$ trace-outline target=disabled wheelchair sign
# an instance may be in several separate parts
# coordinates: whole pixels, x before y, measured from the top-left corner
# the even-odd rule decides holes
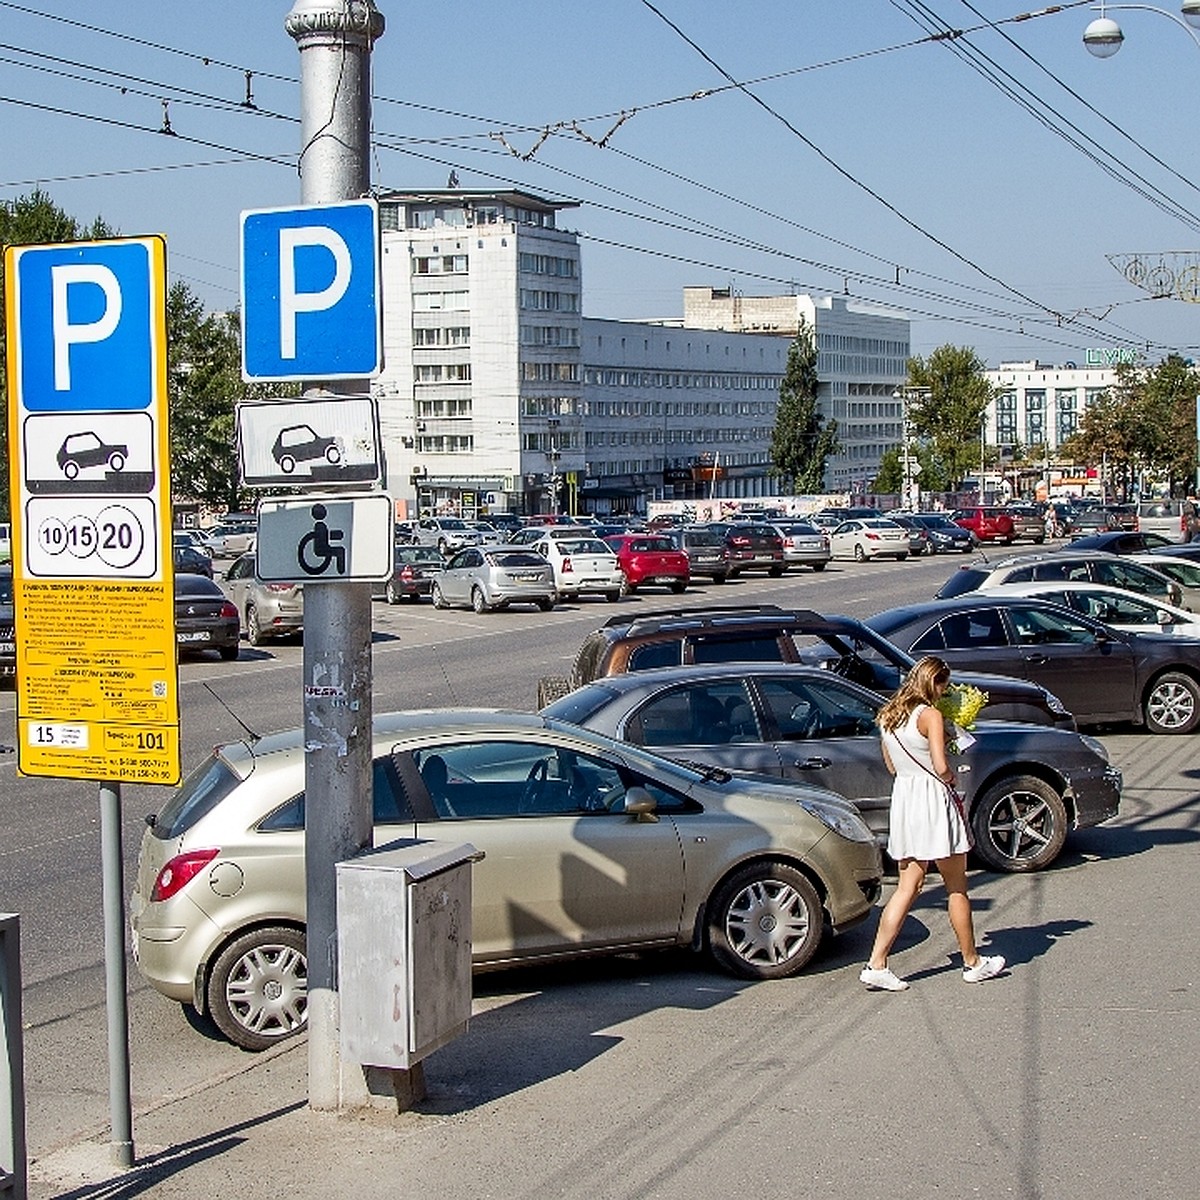
[[[264,499],[259,505],[256,574],[261,581],[304,583],[336,581],[381,581],[391,577],[393,566],[394,505],[390,496],[376,492],[362,495],[330,495]]]

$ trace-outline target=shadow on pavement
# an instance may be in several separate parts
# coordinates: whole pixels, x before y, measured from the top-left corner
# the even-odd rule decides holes
[[[166,1149],[139,1162],[134,1168],[97,1183],[90,1183],[55,1193],[56,1200],[121,1200],[151,1192],[165,1181],[195,1165],[217,1157],[244,1143],[247,1139],[238,1135],[251,1129],[306,1107],[307,1101],[297,1101],[263,1114]]]

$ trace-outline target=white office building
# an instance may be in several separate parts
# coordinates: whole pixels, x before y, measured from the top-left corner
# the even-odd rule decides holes
[[[801,314],[817,332],[821,413],[837,421],[842,450],[829,464],[826,483],[831,490],[861,491],[875,474],[882,452],[900,441],[900,409],[892,394],[904,381],[909,350],[908,322],[902,316],[854,309],[840,297],[742,297],[709,288],[685,288],[683,321],[631,322],[583,318],[579,239],[558,225],[560,214],[576,204],[513,191],[440,190],[391,192],[382,196],[385,373],[375,383],[389,491],[414,508],[448,511],[642,511],[649,499],[709,496],[760,496],[779,490],[768,474],[770,440],[787,353]]]
[[[1080,368],[1074,362],[1057,366],[1036,361],[1003,363],[985,373],[994,390],[994,399],[986,414],[985,441],[995,445],[1019,445],[1027,450],[1039,446],[1046,447],[1051,457],[1059,451],[1063,443],[1077,431],[1082,414],[1096,399],[1118,381],[1112,365],[1090,365]],[[1089,357],[1101,358],[1101,352],[1090,352]]]

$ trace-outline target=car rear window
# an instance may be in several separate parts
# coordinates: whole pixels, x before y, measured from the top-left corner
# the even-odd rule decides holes
[[[956,571],[935,594],[936,598],[950,598],[977,590],[984,586],[988,572],[970,566]]]
[[[534,552],[507,551],[488,554],[486,557],[494,564],[505,568],[544,566],[546,561],[542,556]]]
[[[211,811],[237,787],[240,780],[224,761],[215,754],[191,772],[159,812],[152,827],[155,837],[165,840],[180,836]]]
[[[1181,514],[1181,503],[1177,501],[1160,501],[1156,502],[1141,502],[1137,509],[1139,517],[1150,518],[1178,518]]]
[[[718,636],[702,636],[692,639],[692,661],[697,664],[752,662],[783,662],[784,658],[778,636],[751,636],[723,637]]]

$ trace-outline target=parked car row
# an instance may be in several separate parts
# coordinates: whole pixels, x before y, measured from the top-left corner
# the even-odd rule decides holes
[[[585,636],[568,675],[538,681],[538,716],[447,710],[376,718],[374,804],[379,840],[402,836],[467,840],[486,853],[474,874],[474,954],[477,967],[680,944],[706,951],[719,967],[750,979],[779,978],[803,969],[823,931],[837,933],[864,918],[879,893],[892,787],[879,748],[878,710],[922,654],[935,653],[951,664],[953,680],[988,692],[970,744],[952,756],[980,862],[994,869],[1026,873],[1051,866],[1074,830],[1101,824],[1119,812],[1122,777],[1089,727],[1121,722],[1176,736],[1200,729],[1200,623],[1191,612],[1200,596],[1200,562],[1145,531],[1120,531],[1122,554],[1070,544],[1051,551],[972,562],[954,571],[935,599],[878,612],[867,620],[771,605],[618,613]],[[303,925],[303,739],[298,733],[218,748],[147,826],[131,910],[140,968],[156,989],[210,1014],[237,1044],[259,1050],[303,1029],[306,1013]],[[409,567],[410,593],[485,610],[543,586],[546,599],[660,584],[789,566],[749,540],[740,564],[728,557],[730,526],[687,526],[607,534],[550,523],[520,531],[518,542],[464,546],[447,563],[415,560],[438,547],[397,547],[397,572]],[[943,514],[903,514],[905,522],[856,513],[812,534],[833,553],[837,532],[872,534],[892,557],[975,547],[977,535]],[[211,884],[230,863],[258,882],[231,896]],[[615,865],[611,872],[579,878],[580,845]],[[672,554],[682,560],[681,576],[666,566]]]

